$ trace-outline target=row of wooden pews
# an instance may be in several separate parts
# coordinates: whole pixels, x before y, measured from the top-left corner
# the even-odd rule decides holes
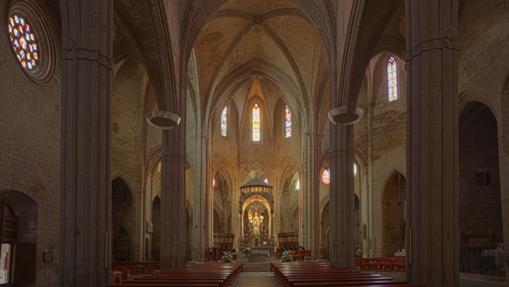
[[[406,266],[406,257],[389,257],[385,258],[381,258],[359,258],[355,259],[354,265],[358,267],[364,271],[382,271],[386,272],[388,271],[405,272]]]
[[[160,262],[114,262],[112,265],[112,283],[120,283],[124,281],[133,276],[145,275],[149,275],[160,271]]]
[[[197,264],[167,272],[161,272],[149,275],[142,275],[131,278],[120,283],[107,284],[106,287],[180,287],[184,286],[195,287],[228,287],[233,286],[238,276],[242,270],[242,264],[227,264],[213,263],[211,264]]]
[[[357,268],[342,268],[330,266],[328,263],[322,262],[299,261],[297,262],[284,262],[286,263],[274,262],[270,265],[280,286],[285,287],[311,286],[316,287],[341,286],[386,287],[424,287],[422,286],[411,285],[404,282],[396,282],[390,277],[361,271]]]

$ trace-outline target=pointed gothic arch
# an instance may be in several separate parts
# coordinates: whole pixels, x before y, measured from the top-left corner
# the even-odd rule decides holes
[[[394,171],[387,181],[382,196],[382,219],[383,225],[382,256],[392,257],[396,251],[405,249],[405,237],[406,219],[405,217],[406,179],[400,172]]]

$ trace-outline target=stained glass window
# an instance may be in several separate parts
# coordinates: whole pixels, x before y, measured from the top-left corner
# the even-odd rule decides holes
[[[394,101],[398,99],[398,88],[397,69],[397,65],[396,60],[394,56],[390,56],[388,60],[387,66],[388,94],[388,100],[389,102]]]
[[[255,105],[252,110],[252,141],[255,142],[260,142],[261,138],[261,129],[260,125],[261,117],[261,113],[258,104],[255,104]]]
[[[227,136],[228,122],[228,110],[226,105],[223,110],[222,110],[220,122],[221,134],[224,138],[225,137]]]
[[[327,185],[329,185],[331,181],[330,169],[324,169],[322,172],[321,178],[323,183]]]
[[[297,179],[295,187],[296,190],[300,190],[300,179]]]
[[[39,63],[39,48],[36,37],[32,28],[28,22],[24,17],[17,14],[12,14],[9,18],[8,25],[8,29],[11,45],[21,66],[28,71],[32,71],[36,69]]]
[[[288,106],[286,104],[285,109],[285,124],[284,122],[285,128],[285,136],[286,138],[290,138],[292,135],[292,123],[291,112]]]
[[[358,171],[357,168],[357,164],[354,163],[353,166],[353,171],[354,175],[356,175]]]

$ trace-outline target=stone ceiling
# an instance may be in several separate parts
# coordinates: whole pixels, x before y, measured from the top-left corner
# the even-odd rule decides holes
[[[319,61],[322,51],[322,41],[318,33],[297,7],[294,0],[229,0],[211,15],[209,22],[204,26],[195,43],[194,48],[201,101],[204,106],[216,92],[217,85],[226,79],[233,84],[234,80],[233,74],[237,73],[239,78],[251,73],[271,73],[266,67],[271,67],[272,72],[276,70],[287,77],[297,89],[296,101],[302,103],[308,102],[307,98],[312,94],[316,80]],[[250,66],[247,63],[257,63]],[[237,91],[229,91],[233,94]]]

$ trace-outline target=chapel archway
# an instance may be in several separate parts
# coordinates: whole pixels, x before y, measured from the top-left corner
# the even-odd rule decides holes
[[[405,198],[406,180],[404,176],[396,170],[390,177],[383,192],[382,207],[383,234],[382,247],[382,256],[389,257],[393,256],[398,252],[402,252],[405,248],[405,229],[406,225],[405,214]]]
[[[152,259],[156,261],[160,261],[160,251],[161,229],[161,204],[160,197],[156,196],[152,202],[152,212],[151,216],[152,226],[152,240],[151,249]]]
[[[231,187],[228,181],[226,176],[221,172],[216,172],[215,176],[214,176],[212,181],[213,189],[213,204],[214,208],[213,223],[213,230],[215,234],[221,236],[232,233],[231,227],[231,223],[228,222],[232,211],[232,192]]]
[[[0,197],[0,286],[10,286],[14,283],[17,286],[34,286],[36,281],[37,257],[38,211],[38,206],[33,200],[24,194],[16,191],[2,191]],[[53,254],[53,250],[51,249],[45,252],[48,256]]]
[[[128,232],[124,227],[120,227],[115,233],[115,236],[113,240],[113,256],[115,261],[129,261],[131,257],[131,241],[130,236]]]
[[[249,173],[246,177],[246,181],[240,188],[240,209],[239,209],[241,221],[241,247],[273,246],[273,220],[274,206],[272,189],[274,188],[269,183],[263,172]]]
[[[132,225],[134,217],[133,210],[133,201],[130,189],[123,179],[116,177],[112,183],[112,241],[113,261],[127,261],[131,260],[132,252],[131,240],[129,239],[132,232]]]
[[[281,195],[281,199],[279,205],[281,218],[280,225],[280,229],[281,233],[293,233],[298,234],[299,230],[299,214],[300,210],[299,206],[300,186],[300,178],[299,173],[294,171],[290,175],[285,182]]]
[[[361,231],[360,224],[361,220],[360,207],[360,202],[358,194],[354,194],[354,219],[353,217],[354,222],[353,229],[354,229],[353,234],[354,238],[355,256],[356,257],[360,257],[362,256],[361,249],[362,251],[361,244]]]
[[[329,233],[330,229],[329,218],[329,202],[327,202],[324,207],[321,213],[320,230],[320,257],[324,259],[328,259],[329,257]]]
[[[185,237],[186,243],[186,259],[187,261],[191,260],[192,254],[192,241],[191,243],[192,235],[192,211],[190,207],[186,207],[186,232]]]
[[[497,120],[489,107],[479,102],[470,102],[464,108],[459,118],[459,216],[460,238],[460,272],[493,273],[497,272],[494,255],[497,248],[503,241],[501,200],[500,187],[498,141]]]

